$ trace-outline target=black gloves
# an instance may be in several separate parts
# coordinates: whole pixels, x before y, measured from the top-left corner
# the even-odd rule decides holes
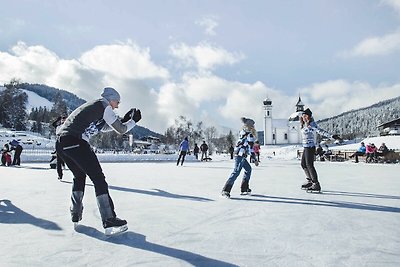
[[[141,111],[139,109],[133,108],[127,112],[121,120],[122,123],[128,122],[131,119],[135,121],[136,124],[141,118]]]
[[[124,123],[130,120],[132,116],[132,114],[134,110],[133,108],[131,109],[124,115],[123,119],[121,119],[121,122]]]
[[[140,109],[138,109],[134,108],[133,111],[132,116],[132,120],[136,121],[134,122],[136,123],[142,118]]]
[[[332,138],[336,140],[341,140],[341,139],[337,134],[333,134],[335,135],[332,135]]]

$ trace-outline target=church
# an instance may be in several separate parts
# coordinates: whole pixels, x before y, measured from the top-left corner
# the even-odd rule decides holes
[[[258,132],[258,139],[262,145],[270,145],[293,144],[297,144],[301,143],[301,135],[299,117],[297,116],[293,116],[289,119],[273,119],[273,107],[272,102],[268,97],[263,101],[264,117],[264,131]],[[296,113],[304,111],[304,105],[301,100],[300,95],[297,104],[295,105],[296,109]]]

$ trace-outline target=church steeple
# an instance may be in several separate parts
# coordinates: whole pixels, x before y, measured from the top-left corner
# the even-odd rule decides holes
[[[296,106],[296,112],[303,111],[304,111],[304,104],[303,104],[299,93],[299,98],[297,103]]]

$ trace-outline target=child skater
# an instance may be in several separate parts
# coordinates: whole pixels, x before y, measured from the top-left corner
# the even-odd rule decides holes
[[[243,195],[252,193],[249,187],[249,181],[251,176],[252,168],[248,160],[247,161],[247,156],[250,155],[250,157],[254,162],[257,167],[258,165],[258,161],[253,150],[254,143],[255,141],[256,131],[254,127],[255,122],[251,119],[243,117],[242,116],[241,120],[244,124],[240,132],[238,140],[234,151],[235,157],[235,162],[234,169],[230,176],[226,182],[222,190],[222,196],[230,198],[230,193],[236,179],[239,175],[243,167],[245,170],[241,186],[241,194]]]
[[[314,166],[314,160],[316,148],[316,137],[317,133],[321,135],[326,137],[340,140],[340,137],[337,135],[332,135],[322,129],[318,127],[313,118],[311,110],[308,107],[303,113],[300,119],[301,130],[302,136],[302,144],[304,148],[301,161],[301,166],[305,173],[307,181],[300,187],[309,191],[316,191],[320,192],[321,188],[320,184],[318,180],[318,176]]]

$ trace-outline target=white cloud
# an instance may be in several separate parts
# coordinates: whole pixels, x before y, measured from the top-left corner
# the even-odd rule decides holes
[[[222,48],[211,45],[207,43],[201,43],[196,46],[189,46],[184,43],[176,44],[170,47],[170,54],[178,59],[182,62],[185,67],[195,67],[201,70],[212,70],[217,66],[226,64],[231,65],[236,63],[243,59],[244,55],[240,53],[231,53]]]
[[[142,49],[137,45],[129,41],[126,43],[122,43],[111,45],[100,45],[95,47],[89,51],[85,52],[80,58],[80,62],[91,69],[111,75],[117,78],[142,79],[168,79],[170,73],[166,69],[158,66],[151,61],[149,48]]]
[[[216,35],[215,29],[218,25],[218,22],[216,17],[214,16],[207,16],[195,22],[198,25],[204,28],[205,35],[214,36]]]
[[[379,37],[371,37],[366,39],[362,41],[349,51],[344,51],[341,55],[345,57],[359,56],[363,57],[364,56],[372,56],[387,55],[392,53],[400,49],[400,32],[396,32]]]

